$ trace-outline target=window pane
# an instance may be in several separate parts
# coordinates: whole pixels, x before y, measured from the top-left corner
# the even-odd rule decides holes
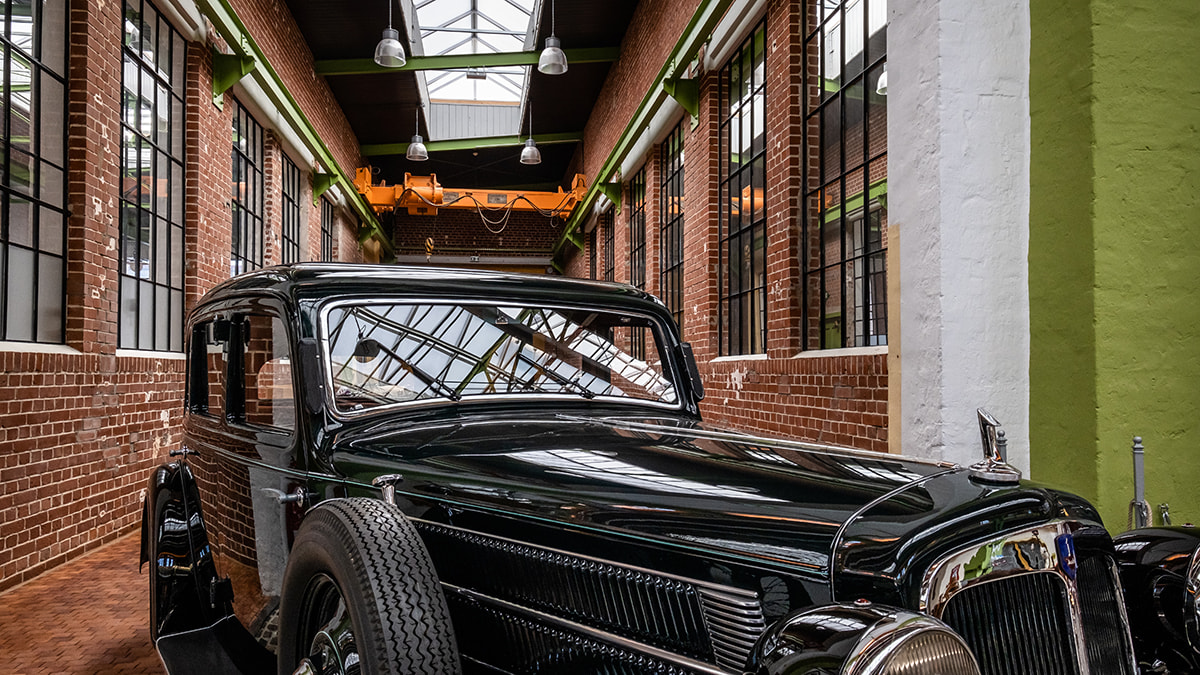
[[[35,168],[37,162],[35,156],[19,150],[11,148],[9,158],[10,163],[8,177],[8,187],[28,195],[33,195],[34,178]]]
[[[9,70],[9,96],[10,134],[9,143],[13,149],[31,153],[35,147],[34,142],[35,126],[32,122],[36,119],[38,111],[34,104],[34,83],[32,63],[15,51],[10,51]]]
[[[64,85],[52,76],[43,73],[39,79],[40,113],[40,136],[41,142],[40,153],[43,158],[65,167],[64,145],[64,134],[62,112],[64,104]]]
[[[176,96],[182,91],[185,70],[182,39],[151,3],[140,0],[127,0],[122,78],[122,136],[125,147],[122,162],[122,223],[120,272],[123,284],[119,343],[126,346],[150,350],[179,349],[178,328],[172,328],[176,311],[167,299],[184,287],[184,266],[182,237],[183,217],[183,146],[184,120],[182,100]],[[125,287],[125,278],[134,277],[141,281]]]
[[[64,300],[63,283],[63,261],[59,257],[42,254],[39,258],[39,268],[37,290],[37,341],[42,342],[63,342],[63,304]]]
[[[169,349],[173,351],[181,351],[183,348],[183,326],[184,322],[183,318],[184,302],[182,292],[172,290],[170,295],[171,299],[171,329],[172,337]]]
[[[9,196],[8,214],[9,218],[8,226],[9,242],[26,247],[33,247],[33,209],[30,201],[14,194]]]
[[[61,212],[43,206],[39,210],[39,221],[38,226],[40,250],[60,256],[63,254],[63,238],[64,216]]]
[[[154,285],[148,282],[144,281],[138,283],[139,298],[138,319],[138,348],[153,349],[154,309]]]
[[[40,57],[44,65],[52,72],[62,75],[66,74],[65,61],[65,40],[67,32],[66,19],[66,2],[60,1],[51,1],[42,4],[39,17],[41,21],[40,34],[41,38],[40,51]]]
[[[159,350],[170,350],[170,322],[172,318],[169,305],[169,294],[164,290],[158,289],[155,295],[154,302],[155,334],[154,349]]]
[[[18,247],[8,247],[8,266],[6,282],[7,291],[6,298],[7,322],[6,339],[12,340],[29,341],[34,339],[34,302],[30,289],[35,288],[34,254],[31,250]]]
[[[247,331],[249,338],[245,346],[244,364],[245,368],[244,376],[246,408],[245,419],[247,423],[286,429],[294,428],[295,421],[295,398],[293,394],[290,357],[287,346],[287,337],[282,321],[272,317],[253,315],[246,318],[249,327]]]
[[[40,171],[39,180],[40,184],[38,197],[50,205],[62,208],[64,196],[63,185],[63,170],[47,162],[43,161],[40,165]]]

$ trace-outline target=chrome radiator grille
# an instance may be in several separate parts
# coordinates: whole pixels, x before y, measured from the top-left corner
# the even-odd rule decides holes
[[[1134,675],[1132,647],[1128,637],[1112,560],[1106,556],[1094,556],[1080,560],[1075,582],[1051,570],[1004,577],[970,586],[950,597],[940,617],[963,637],[978,659],[983,675],[1022,675],[1033,672],[1046,675],[1077,675],[1081,672],[1075,629],[1080,629],[1085,660],[1091,675]],[[1072,614],[1072,597],[1077,598],[1079,612]]]
[[[759,597],[752,592],[667,575],[425,521],[414,521],[425,541],[443,583],[465,588],[480,594],[542,612],[731,671],[741,671],[757,638],[766,629]],[[536,622],[509,618],[506,627],[528,637],[519,643],[536,652],[546,645],[534,642]],[[550,628],[540,639],[547,639],[564,631]],[[471,615],[483,620],[477,611]]]
[[[1117,620],[1121,614],[1123,601],[1118,592],[1112,561],[1106,557],[1094,557],[1080,562],[1077,578],[1080,600],[1083,629],[1087,646],[1087,658],[1092,674],[1133,675],[1131,644],[1122,628],[1125,623]]]
[[[1033,672],[1042,675],[1077,675],[1078,669],[1072,642],[1070,608],[1067,588],[1058,576],[1048,571],[1009,577],[971,587],[953,596],[946,605],[941,618],[962,636],[978,660],[983,675],[1026,675]]]

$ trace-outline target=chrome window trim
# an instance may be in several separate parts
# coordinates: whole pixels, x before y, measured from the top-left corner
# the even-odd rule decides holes
[[[925,571],[920,588],[919,609],[940,620],[948,601],[960,592],[978,585],[1024,574],[1049,573],[1056,575],[1064,584],[1068,596],[1074,650],[1080,675],[1090,675],[1086,639],[1083,633],[1083,618],[1077,581],[1067,575],[1061,563],[1056,540],[1061,535],[1072,534],[1083,527],[1082,523],[1060,519],[1020,529],[967,546],[943,558]],[[1109,574],[1117,593],[1120,616],[1129,645],[1128,654],[1133,654],[1129,621],[1124,604],[1120,599],[1121,588],[1114,564],[1109,561]],[[990,569],[969,577],[965,567],[976,558],[990,560]],[[1131,672],[1137,672],[1136,664],[1130,661]]]
[[[539,308],[574,311],[596,309],[612,314],[628,314],[649,319],[661,361],[666,367],[659,369],[672,386],[676,400],[672,403],[621,396],[597,395],[589,400],[645,407],[662,410],[680,411],[684,410],[684,389],[681,380],[677,381],[677,371],[682,372],[681,364],[676,362],[660,320],[652,314],[612,307],[596,307],[566,303],[545,303],[530,299],[526,301],[492,299],[390,295],[345,298],[324,303],[318,308],[317,336],[320,346],[320,355],[323,362],[321,379],[326,392],[325,406],[335,419],[346,421],[385,411],[414,410],[436,406],[515,401],[545,403],[586,400],[579,395],[561,394],[506,394],[474,395],[455,401],[439,396],[424,399],[391,403],[360,410],[349,411],[341,410],[334,401],[333,362],[329,347],[328,316],[332,310],[347,305],[362,305],[372,303],[494,306],[525,302],[535,304]]]

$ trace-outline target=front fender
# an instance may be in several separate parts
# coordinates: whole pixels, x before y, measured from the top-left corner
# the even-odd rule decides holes
[[[150,625],[152,638],[208,627],[232,613],[226,588],[217,575],[195,480],[190,468],[184,460],[161,465],[151,474],[143,511],[141,562],[150,564]]]
[[[1200,530],[1189,527],[1132,529],[1113,538],[1133,636],[1135,650],[1139,663],[1152,668],[1157,661],[1164,665],[1169,673],[1200,672],[1200,629],[1197,612],[1197,564],[1200,557]]]
[[[801,610],[779,621],[761,636],[752,653],[749,670],[756,675],[841,675],[847,673],[866,675],[888,672],[925,672],[952,675],[980,675],[979,667],[965,642],[945,624],[927,615],[865,601],[849,604],[828,605]]]

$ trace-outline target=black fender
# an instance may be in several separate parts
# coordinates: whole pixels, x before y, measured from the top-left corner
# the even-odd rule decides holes
[[[1136,529],[1114,536],[1114,546],[1137,658],[1144,672],[1186,673],[1200,672],[1200,628],[1197,624],[1197,587],[1200,583],[1200,529],[1186,526]]]
[[[877,672],[899,646],[920,634],[935,631],[942,634],[944,640],[957,646],[957,658],[926,664],[937,672],[978,672],[978,665],[963,640],[946,625],[928,615],[863,601],[854,603],[819,606],[794,612],[768,628],[757,642],[751,656],[748,671],[757,675],[839,675],[847,670]]]
[[[207,627],[232,614],[228,585],[219,578],[213,558],[195,479],[186,461],[181,460],[161,465],[154,470],[149,481],[143,510],[141,564],[150,564],[150,626],[152,639]]]

